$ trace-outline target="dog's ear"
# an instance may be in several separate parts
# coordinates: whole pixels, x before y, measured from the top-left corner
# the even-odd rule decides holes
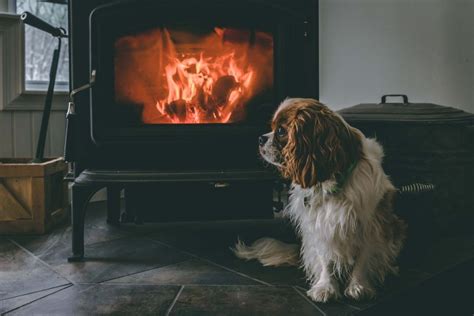
[[[317,183],[327,180],[334,176],[342,175],[352,164],[357,162],[361,156],[362,149],[360,132],[346,124],[341,117],[320,103],[308,101],[304,106],[297,109],[295,116],[289,126],[288,133],[288,142],[283,151],[285,164],[282,174],[304,188],[312,187]]]
[[[298,184],[303,188],[307,188],[315,185],[317,181],[316,179],[317,173],[316,168],[315,145],[316,143],[314,139],[314,126],[313,122],[314,116],[311,112],[305,109],[298,109],[296,115],[290,123],[289,121],[287,132],[288,138],[287,145],[283,148],[282,152],[284,159],[284,167],[282,170],[284,177],[291,179],[294,183]]]
[[[336,177],[344,175],[353,164],[355,165],[362,157],[362,135],[360,131],[350,126],[337,114],[333,112],[322,111],[318,116],[316,131],[318,146],[316,146],[316,156],[318,160],[317,164],[321,170],[318,176],[318,181],[324,181],[334,176]]]

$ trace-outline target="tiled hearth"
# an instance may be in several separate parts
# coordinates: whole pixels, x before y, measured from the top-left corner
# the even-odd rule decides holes
[[[447,238],[425,249],[420,257],[402,266],[400,277],[390,279],[377,300],[359,303],[347,300],[322,304],[311,302],[305,296],[306,285],[303,274],[298,268],[265,268],[256,262],[245,262],[235,258],[229,248],[239,237],[246,242],[264,236],[273,236],[290,242],[295,239],[291,227],[281,221],[247,221],[192,223],[180,223],[110,226],[105,222],[105,205],[100,202],[90,204],[86,224],[86,262],[68,263],[67,258],[71,251],[71,232],[68,226],[61,227],[44,236],[0,237],[0,313],[11,315],[84,315],[117,313],[127,315],[291,315],[331,315],[396,313],[410,311],[416,314],[423,310],[431,313],[445,311],[445,307],[438,309],[439,302],[432,290],[472,269],[474,250],[474,237]],[[446,289],[445,297],[456,289]],[[455,316],[457,308],[454,304],[451,308]]]

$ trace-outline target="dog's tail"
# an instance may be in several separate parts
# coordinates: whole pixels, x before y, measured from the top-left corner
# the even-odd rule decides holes
[[[299,265],[299,246],[296,244],[290,244],[282,242],[272,238],[260,238],[253,243],[252,245],[248,246],[239,239],[232,250],[236,256],[242,259],[249,260],[256,259],[261,262],[265,266],[277,266],[288,265],[295,266]]]

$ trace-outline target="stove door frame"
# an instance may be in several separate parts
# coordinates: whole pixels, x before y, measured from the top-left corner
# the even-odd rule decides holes
[[[196,137],[206,138],[208,142],[219,142],[225,139],[254,138],[268,130],[268,122],[278,103],[288,96],[318,97],[317,83],[312,89],[295,87],[295,80],[291,78],[292,63],[302,62],[300,51],[305,50],[308,23],[316,23],[314,19],[310,22],[308,17],[272,4],[258,1],[244,1],[223,3],[212,0],[204,1],[187,1],[174,1],[146,2],[142,1],[122,2],[104,5],[93,10],[90,15],[90,72],[96,70],[96,82],[90,94],[90,133],[93,143],[98,146],[114,143],[144,142],[148,143],[167,142],[192,142]],[[187,8],[183,13],[182,21],[195,22],[212,20],[213,24],[223,24],[235,27],[253,27],[266,30],[270,29],[274,36],[274,99],[259,124],[252,125],[240,124],[172,124],[148,125],[137,127],[124,127],[110,128],[101,123],[108,118],[104,107],[113,103],[114,80],[113,67],[113,44],[116,38],[124,33],[136,30],[138,24],[141,29],[175,22],[167,12],[175,10],[182,10],[183,6]],[[317,73],[312,75],[307,72],[305,76],[314,78],[305,78],[300,85],[317,80]],[[301,39],[296,42],[294,37],[295,31],[301,35]],[[245,15],[245,21],[238,17]],[[125,25],[124,20],[128,21],[130,25]],[[161,23],[156,23],[157,18]]]

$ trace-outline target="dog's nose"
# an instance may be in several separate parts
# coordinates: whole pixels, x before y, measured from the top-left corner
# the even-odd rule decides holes
[[[263,135],[259,137],[259,144],[260,146],[264,146],[268,139],[268,136],[264,135]]]

